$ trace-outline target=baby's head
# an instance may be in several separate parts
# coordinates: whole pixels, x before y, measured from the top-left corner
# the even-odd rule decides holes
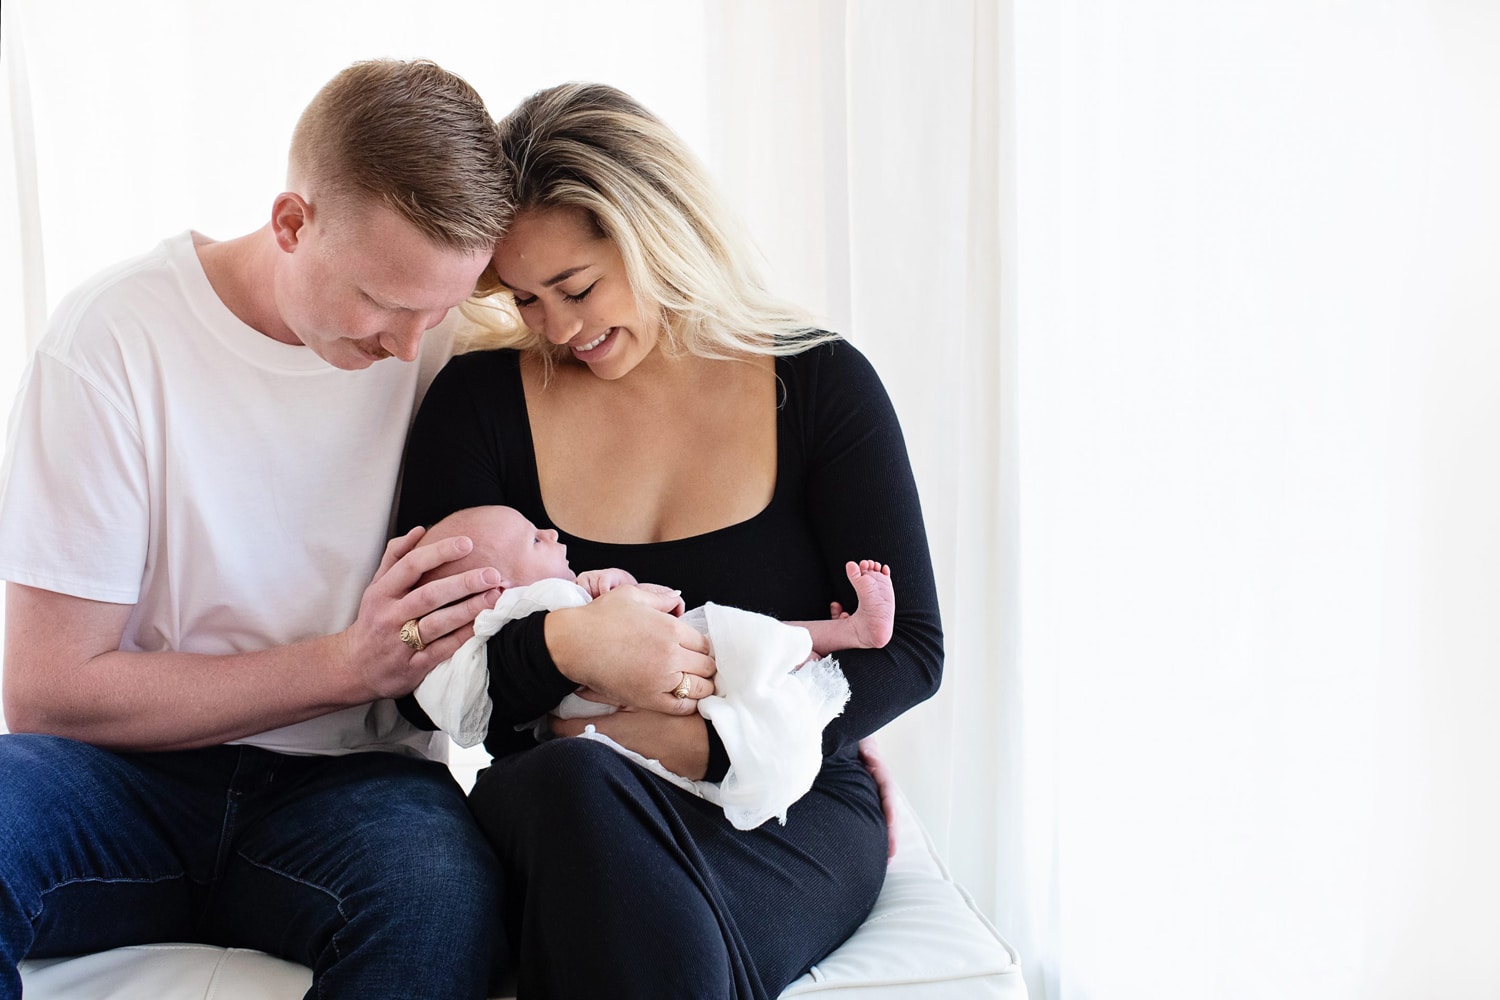
[[[532,584],[542,579],[556,577],[571,581],[576,579],[566,558],[566,546],[560,543],[556,530],[540,530],[512,507],[493,505],[462,509],[447,516],[428,529],[418,547],[456,536],[468,536],[475,546],[465,558],[441,566],[425,575],[420,582],[488,566],[501,572],[501,589]]]

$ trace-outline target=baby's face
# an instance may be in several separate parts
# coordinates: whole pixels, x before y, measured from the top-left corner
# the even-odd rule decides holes
[[[507,586],[525,586],[547,578],[576,579],[566,558],[567,547],[558,541],[558,531],[551,529],[539,529],[512,507],[485,508],[479,527],[470,529],[470,537],[475,541],[475,553],[482,551],[492,553],[493,563],[505,579]]]

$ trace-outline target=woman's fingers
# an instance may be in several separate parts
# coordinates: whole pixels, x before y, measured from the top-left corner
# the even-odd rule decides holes
[[[671,691],[665,693],[664,699],[660,703],[660,707],[653,709],[670,715],[688,715],[697,711],[699,700],[714,694],[715,688],[713,679],[681,669],[678,682]]]
[[[598,691],[611,703],[676,715],[690,715],[698,698],[711,694],[715,669],[707,638],[669,612],[677,603],[676,595],[646,591],[634,586],[616,588],[584,607],[549,613],[546,626],[546,642],[560,671],[575,682]],[[686,675],[693,675],[688,697],[675,697]]]
[[[680,616],[685,610],[685,606],[679,591],[656,584],[642,583],[636,585],[643,591],[663,596],[667,600],[671,600],[671,606],[661,608],[666,612],[675,616]]]

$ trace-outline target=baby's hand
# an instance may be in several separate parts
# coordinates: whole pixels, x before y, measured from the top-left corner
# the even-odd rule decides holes
[[[636,579],[628,572],[618,568],[596,569],[577,574],[576,582],[588,592],[592,598],[597,598],[609,591],[624,585],[633,585],[637,583]]]

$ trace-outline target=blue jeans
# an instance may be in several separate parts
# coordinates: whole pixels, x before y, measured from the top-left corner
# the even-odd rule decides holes
[[[190,941],[258,949],[312,967],[315,979],[307,997],[483,998],[500,931],[497,862],[466,808],[463,793],[443,765],[382,753],[300,758],[240,745],[150,754],[114,753],[60,737],[0,734],[0,998],[21,995],[17,963],[23,958],[67,955],[154,941]]]

